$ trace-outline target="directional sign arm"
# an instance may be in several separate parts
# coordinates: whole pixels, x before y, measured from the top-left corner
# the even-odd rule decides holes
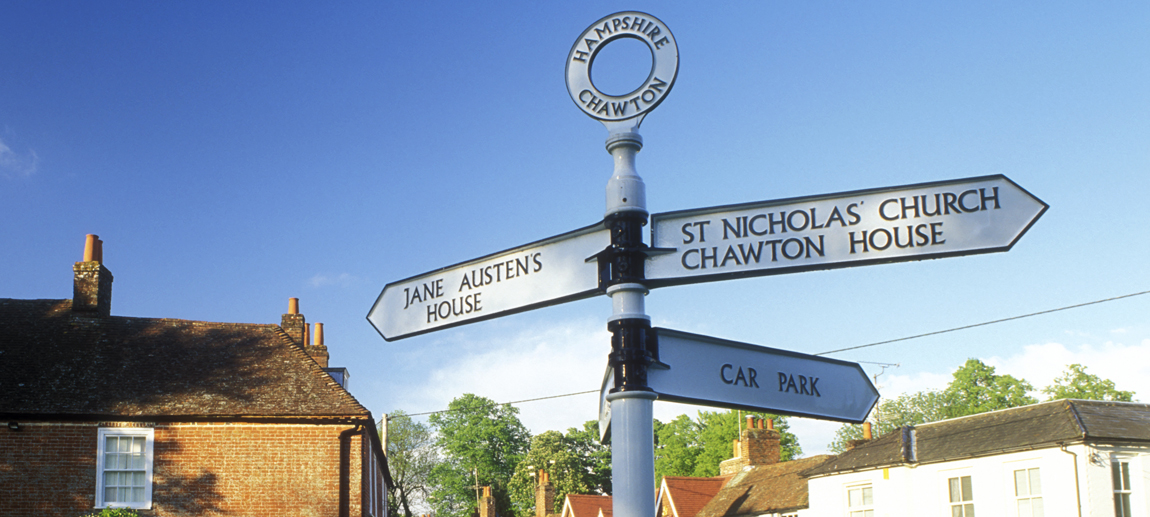
[[[598,263],[586,259],[600,252],[610,244],[610,235],[604,224],[600,222],[577,230],[388,284],[366,317],[386,341],[390,341],[430,332],[593,296],[600,293]]]
[[[1050,207],[1004,176],[996,175],[956,180],[664,213],[651,216],[652,246],[676,249],[673,253],[651,256],[646,266],[648,287],[656,287],[758,276],[1008,251]]]
[[[670,367],[648,369],[648,383],[661,400],[735,409],[758,411],[855,423],[863,422],[880,397],[870,379],[857,363],[759,346],[662,328],[654,328],[659,344],[660,361]]]

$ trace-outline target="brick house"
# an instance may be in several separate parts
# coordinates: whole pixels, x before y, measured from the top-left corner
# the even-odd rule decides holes
[[[809,499],[807,483],[802,473],[823,464],[833,457],[824,455],[781,462],[781,434],[773,428],[773,422],[747,417],[747,427],[741,430],[739,439],[734,441],[733,457],[720,463],[720,476],[715,478],[694,478],[701,481],[711,480],[712,485],[722,483],[713,496],[701,504],[699,498],[685,498],[680,494],[678,499],[691,502],[689,506],[676,505],[674,515],[681,517],[734,517],[739,516],[800,517],[808,514]],[[671,516],[664,505],[663,517]],[[675,492],[668,491],[671,500],[675,500]]]
[[[713,499],[732,476],[728,475],[715,477],[689,477],[663,476],[657,498],[658,517],[693,517],[709,502]]]
[[[111,316],[112,275],[102,262],[102,243],[90,235],[84,261],[74,265],[74,297],[70,300],[0,300],[0,419],[7,427],[0,430],[0,514],[16,516],[75,516],[108,506],[136,507],[142,515],[169,516],[214,515],[340,516],[386,517],[386,489],[391,477],[372,415],[345,389],[346,369],[328,367],[320,323],[314,340],[294,298],[280,325],[209,322]]]

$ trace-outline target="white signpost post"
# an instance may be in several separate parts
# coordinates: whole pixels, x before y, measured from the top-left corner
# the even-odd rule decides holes
[[[608,128],[607,149],[614,159],[614,173],[607,184],[605,217],[601,223],[386,285],[367,317],[384,339],[389,341],[601,294],[611,297],[613,310],[608,320],[612,350],[602,384],[599,416],[601,440],[612,427],[613,513],[618,517],[655,516],[652,409],[654,399],[754,410],[849,422],[863,422],[879,395],[858,364],[653,327],[643,305],[649,288],[700,282],[1009,250],[1049,207],[1002,175],[682,211],[651,215],[652,246],[642,243],[642,227],[647,221],[645,185],[634,168],[635,157],[643,143],[637,129],[645,116],[665,99],[678,75],[678,46],[666,25],[646,13],[627,11],[604,17],[586,29],[571,48],[567,61],[567,88],[576,106]],[[622,37],[645,42],[652,55],[651,73],[638,88],[622,96],[605,95],[591,82],[590,69],[601,48]]]

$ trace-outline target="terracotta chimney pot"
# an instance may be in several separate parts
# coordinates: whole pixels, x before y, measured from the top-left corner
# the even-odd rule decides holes
[[[318,347],[323,347],[324,345],[323,323],[315,323],[315,333],[313,346]]]
[[[98,240],[98,236],[93,234],[87,234],[83,257],[83,262],[91,262],[96,260],[96,244]]]
[[[865,422],[863,425],[863,440],[872,440],[872,424],[869,422]]]
[[[289,298],[289,309],[288,314],[299,314],[299,298]]]
[[[767,429],[769,430],[773,430],[775,429],[773,419],[768,419],[767,422]]]

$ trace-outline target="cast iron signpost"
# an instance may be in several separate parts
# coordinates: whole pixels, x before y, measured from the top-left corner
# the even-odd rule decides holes
[[[652,246],[643,243],[642,228],[648,221],[645,186],[634,165],[643,141],[637,130],[646,115],[666,98],[678,76],[678,45],[665,23],[644,12],[621,12],[600,19],[583,32],[569,51],[566,69],[567,89],[576,106],[608,128],[606,147],[614,161],[614,174],[607,183],[605,217],[598,224],[386,285],[367,318],[387,341],[601,294],[611,297],[613,310],[606,325],[612,334],[608,368],[603,378],[599,419],[602,439],[610,423],[612,431],[613,514],[620,517],[655,516],[652,402],[657,399],[861,423],[877,401],[877,392],[858,364],[652,327],[643,302],[649,288],[699,282],[1009,250],[1049,207],[1002,175],[683,211],[651,215]],[[651,72],[638,88],[619,97],[603,93],[591,81],[592,64],[604,46],[623,37],[645,42],[652,55]]]

